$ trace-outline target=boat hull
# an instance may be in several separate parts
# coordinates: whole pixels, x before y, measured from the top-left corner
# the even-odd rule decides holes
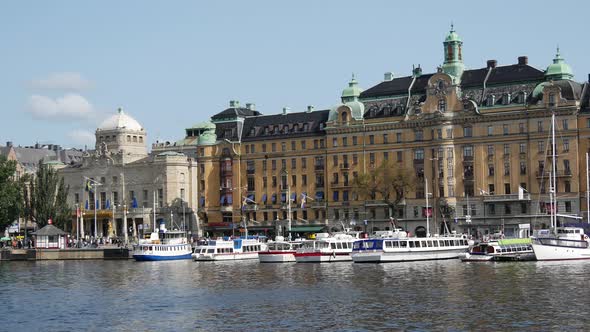
[[[257,252],[253,253],[229,253],[207,254],[193,254],[192,257],[194,261],[222,261],[239,260],[258,259],[258,253]]]
[[[191,257],[191,253],[185,253],[187,254],[176,255],[172,255],[168,256],[166,255],[134,254],[133,257],[136,261],[154,261],[175,260],[181,260],[190,259]]]
[[[336,262],[351,261],[352,259],[349,253],[297,253],[294,255],[297,263],[325,263]]]
[[[533,250],[538,261],[547,261],[570,260],[586,260],[590,259],[590,248],[578,248],[562,246],[557,246],[533,243]]]
[[[464,255],[466,248],[455,248],[450,250],[424,251],[394,251],[390,252],[378,251],[370,252],[366,251],[360,252],[353,252],[352,259],[355,263],[375,263],[398,262],[406,262],[417,261],[436,260],[455,259]]]
[[[294,254],[296,252],[261,252],[258,254],[258,258],[261,263],[281,263],[296,262],[296,260]]]

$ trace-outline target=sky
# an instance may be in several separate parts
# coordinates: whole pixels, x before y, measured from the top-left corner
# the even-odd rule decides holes
[[[33,1],[3,1],[0,5],[0,145],[11,140],[15,145],[52,144],[79,148],[94,148],[94,132],[101,122],[121,108],[145,127],[149,142],[182,139],[185,128],[208,119],[228,107],[230,100],[256,104],[256,109],[264,114],[277,114],[286,106],[293,111],[304,111],[308,104],[326,110],[337,103],[353,72],[361,87],[367,89],[383,80],[383,73],[390,71],[396,76],[410,76],[413,65],[420,65],[425,73],[434,72],[443,61],[443,41],[452,23],[463,40],[463,57],[467,68],[484,68],[488,59],[496,59],[501,66],[517,63],[517,56],[528,55],[530,65],[543,70],[553,61],[557,45],[579,82],[587,81],[590,68],[587,26],[590,1],[347,1],[312,0],[286,1]]]

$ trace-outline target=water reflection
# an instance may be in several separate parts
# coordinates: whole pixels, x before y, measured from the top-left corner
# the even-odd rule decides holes
[[[585,314],[589,290],[590,263],[583,262],[462,263],[457,261],[423,262],[399,264],[355,264],[346,262],[330,264],[260,264],[256,261],[226,262],[193,262],[188,260],[172,262],[67,261],[57,262],[0,262],[0,292],[5,300],[2,311],[9,319],[5,329],[16,328],[27,330],[112,330],[119,331],[154,330],[309,330],[313,329],[340,330],[491,330],[510,329],[523,330],[584,329],[589,322]]]

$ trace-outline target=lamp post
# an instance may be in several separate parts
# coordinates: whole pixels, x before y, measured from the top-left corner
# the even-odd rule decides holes
[[[96,194],[96,187],[101,185],[103,184],[99,182],[87,177],[83,177],[90,182],[90,185],[93,189],[93,197],[94,203],[93,201],[94,209],[94,236],[96,240],[97,234],[97,204],[98,200]]]

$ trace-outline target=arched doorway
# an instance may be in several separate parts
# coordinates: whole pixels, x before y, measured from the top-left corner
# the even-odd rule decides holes
[[[414,232],[415,232],[416,237],[426,237],[426,231],[425,227],[421,226],[417,226],[419,227],[416,227]]]

